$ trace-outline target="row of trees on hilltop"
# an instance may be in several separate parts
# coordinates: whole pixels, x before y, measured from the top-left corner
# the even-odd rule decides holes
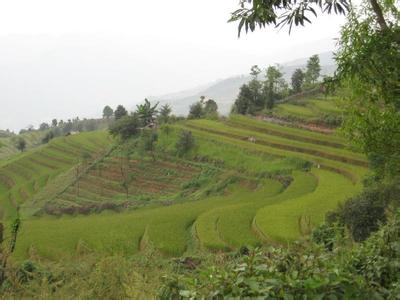
[[[313,55],[308,60],[306,69],[305,71],[299,68],[294,71],[291,78],[291,88],[283,77],[283,74],[279,66],[270,66],[266,69],[264,71],[264,76],[261,75],[263,72],[257,65],[253,66],[250,73],[251,79],[248,83],[241,86],[239,94],[232,108],[232,112],[242,114],[253,114],[264,109],[269,110],[273,108],[276,102],[292,94],[300,93],[305,90],[309,90],[315,88],[318,84],[321,69],[319,57],[318,55]]]
[[[161,124],[163,132],[168,135],[171,130],[169,124],[174,123],[178,118],[171,114],[172,110],[170,104],[165,104],[158,109],[159,102],[153,106],[147,98],[144,103],[136,106],[136,110],[130,113],[120,104],[115,112],[123,112],[122,116],[114,113],[116,120],[110,125],[109,130],[112,135],[120,138],[123,144],[130,145],[127,143],[130,139],[139,148],[151,154],[154,160],[156,159],[155,152],[158,139],[158,128]],[[178,137],[176,145],[176,155],[182,156],[192,149],[195,145],[194,137],[190,131],[183,130]],[[205,101],[205,97],[201,97],[201,101],[192,105],[193,108],[196,107],[192,112],[193,118],[202,117],[206,114],[211,113],[216,113],[217,107],[215,101],[211,100]]]
[[[152,105],[148,99],[145,99],[144,103],[136,106],[136,110],[130,113],[121,105],[118,106],[114,112],[115,122],[110,125],[109,130],[112,135],[121,137],[123,141],[135,135],[142,129],[156,129],[158,124],[164,124],[172,122],[176,117],[171,114],[172,110],[170,104],[165,104],[158,109],[159,103]]]
[[[201,119],[199,118],[217,119],[218,117],[218,106],[216,102],[212,99],[208,99],[207,101],[205,96],[201,96],[199,101],[194,103],[190,106],[189,112],[188,119]]]

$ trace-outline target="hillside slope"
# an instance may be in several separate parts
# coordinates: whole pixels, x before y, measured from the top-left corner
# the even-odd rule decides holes
[[[348,197],[359,191],[361,178],[367,171],[367,162],[361,154],[352,151],[342,138],[282,126],[240,116],[234,116],[226,121],[191,120],[169,125],[169,130],[160,130],[155,161],[140,154],[132,154],[130,161],[122,164],[117,149],[101,161],[103,172],[95,166],[77,182],[48,203],[56,208],[81,206],[96,203],[126,203],[125,211],[95,210],[93,206],[88,210],[60,209],[58,218],[44,214],[37,217],[25,217],[15,257],[21,259],[27,256],[32,249],[39,255],[52,259],[73,256],[83,248],[100,253],[137,253],[149,247],[154,248],[162,253],[175,256],[198,249],[222,251],[248,245],[275,244],[299,238],[311,228],[322,221],[326,212]],[[44,149],[46,155],[50,151],[60,151],[59,143],[84,146],[88,149],[102,149],[108,143],[105,135],[100,132],[98,136],[80,135],[55,142]],[[184,159],[174,156],[175,145],[181,130],[191,130],[195,137],[197,147]],[[32,175],[7,188],[6,184],[12,176],[3,177],[3,195],[13,195],[17,191],[22,191],[36,176]],[[128,195],[124,196],[123,181],[119,168],[128,166],[132,176]],[[50,164],[72,166],[65,152]],[[32,162],[38,161],[43,154],[38,150],[25,156],[33,158],[29,168],[40,168]],[[1,171],[6,175],[14,171],[16,177],[18,169],[9,167]],[[54,166],[54,173],[62,172],[62,168]],[[42,171],[44,177],[51,171]],[[250,135],[256,139],[249,141]]]

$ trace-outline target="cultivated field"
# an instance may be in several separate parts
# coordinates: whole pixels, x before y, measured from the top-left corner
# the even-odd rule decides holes
[[[233,116],[225,121],[195,120],[185,121],[161,128],[155,155],[145,155],[140,152],[124,156],[114,145],[107,133],[101,131],[54,139],[48,144],[7,160],[0,169],[0,198],[5,219],[13,218],[18,206],[24,219],[14,258],[22,259],[34,253],[49,259],[67,257],[93,251],[101,253],[136,253],[149,247],[154,248],[167,255],[180,255],[188,251],[208,250],[221,251],[238,248],[244,245],[256,246],[266,244],[286,243],[309,233],[312,227],[322,222],[326,212],[359,190],[361,179],[367,171],[367,161],[363,155],[352,150],[342,138],[269,123],[241,116]],[[181,130],[192,130],[197,146],[183,158],[175,156],[175,144]]]

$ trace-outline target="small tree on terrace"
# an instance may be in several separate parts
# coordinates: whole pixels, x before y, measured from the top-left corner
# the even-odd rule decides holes
[[[320,60],[318,55],[314,55],[309,58],[309,59],[307,63],[307,68],[305,74],[305,82],[307,86],[314,85],[318,80],[320,76],[321,67],[320,64]]]
[[[265,105],[267,109],[272,109],[276,100],[277,100],[281,97],[280,93],[284,90],[285,86],[285,83],[283,79],[283,75],[278,66],[269,66],[266,71],[266,76],[265,74],[266,79],[264,83],[264,92],[266,101]]]
[[[155,120],[158,112],[157,107],[159,103],[156,103],[156,104],[152,106],[149,100],[145,98],[145,103],[143,104],[137,105],[137,109],[136,112],[138,116],[143,123],[144,126],[148,126],[154,123]]]
[[[137,115],[135,114],[134,114],[130,116],[125,116],[119,119],[114,123],[110,126],[109,130],[112,136],[119,136],[122,140],[126,140],[138,134],[139,132],[140,124],[141,126],[140,121]]]
[[[251,100],[254,106],[258,109],[259,109],[263,108],[265,100],[262,91],[262,84],[258,77],[261,74],[262,70],[256,65],[255,65],[251,67],[251,73],[250,71],[251,78],[252,78],[248,84],[248,86],[252,94],[252,100]]]
[[[170,105],[168,104],[164,104],[166,105],[161,106],[158,119],[160,124],[164,124],[169,122],[170,120],[170,115],[172,111],[172,109]]]
[[[158,140],[158,134],[156,130],[149,128],[145,128],[141,130],[140,140],[139,141],[139,145],[141,152],[139,153],[150,153],[151,157],[152,157],[153,161],[156,161],[156,154],[155,156],[157,142]]]
[[[198,101],[190,106],[190,108],[188,118],[191,119],[199,119],[203,117],[204,115],[203,105],[201,101]]]
[[[43,122],[45,123],[41,123],[39,127],[40,132],[41,131],[44,131],[50,128],[50,127],[47,123]]]
[[[232,110],[233,113],[244,114],[250,114],[254,112],[255,111],[255,107],[252,100],[253,99],[253,95],[248,85],[247,84],[243,84],[240,88],[239,94],[236,99],[234,104]]]
[[[291,78],[291,82],[292,88],[293,93],[299,93],[302,91],[302,87],[304,83],[305,75],[302,69],[296,69],[293,73]]]
[[[206,116],[211,116],[211,117],[216,115],[218,110],[218,106],[216,102],[212,99],[210,99],[204,102],[204,112]]]
[[[57,119],[53,119],[52,122],[52,127],[57,127],[58,123]]]
[[[122,118],[123,117],[128,115],[128,113],[124,106],[120,105],[118,105],[114,113],[114,116],[116,120],[118,120]]]
[[[23,152],[26,148],[26,142],[24,138],[20,137],[16,140],[15,145],[15,146],[19,151]]]
[[[176,144],[176,148],[178,156],[182,156],[189,152],[189,151],[195,147],[195,140],[193,136],[191,131],[183,130],[182,130],[179,136],[178,140]]]
[[[107,106],[104,107],[103,112],[103,118],[104,118],[108,119],[112,117],[114,112],[112,108],[111,107],[107,105]]]

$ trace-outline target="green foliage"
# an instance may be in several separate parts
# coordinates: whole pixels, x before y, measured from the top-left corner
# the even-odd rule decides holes
[[[299,299],[394,299],[398,296],[400,275],[400,250],[399,246],[400,230],[400,212],[390,223],[357,248],[350,249],[345,245],[338,243],[341,238],[336,239],[334,233],[326,228],[321,229],[318,240],[329,241],[329,251],[311,242],[293,244],[288,248],[270,248],[266,250],[250,250],[248,254],[235,257],[231,255],[225,256],[223,262],[219,257],[219,263],[213,263],[204,266],[192,273],[186,273],[182,272],[165,278],[165,282],[159,293],[160,297],[169,298],[177,297],[181,299],[206,298],[252,298]]]
[[[395,181],[389,184],[375,183],[368,187],[360,194],[348,200],[342,205],[341,205],[336,213],[331,216],[331,222],[334,221],[338,222],[348,228],[354,240],[358,242],[367,239],[371,234],[379,229],[379,225],[386,222],[387,215],[386,211],[389,206],[396,207],[400,206],[400,186],[398,181]]]
[[[346,107],[347,114],[344,125],[344,131],[348,137],[361,146],[370,159],[372,168],[382,177],[392,177],[400,173],[400,133],[398,129],[400,125],[400,55],[399,47],[400,35],[400,17],[393,1],[379,2],[378,9],[382,9],[385,20],[391,20],[386,25],[382,23],[382,19],[376,16],[376,7],[365,5],[358,10],[354,10],[348,17],[348,21],[343,28],[339,42],[339,50],[336,58],[338,65],[338,74],[337,78],[347,90],[348,97],[343,103]]]
[[[176,149],[178,156],[182,156],[189,152],[189,151],[195,147],[195,139],[193,136],[191,131],[183,130],[182,130],[178,139],[176,143]]]
[[[170,115],[172,111],[172,109],[170,105],[168,104],[164,104],[166,105],[161,106],[159,115],[158,120],[158,121],[160,124],[164,124],[169,123],[171,115],[170,117]]]
[[[304,80],[305,78],[305,84],[306,88],[314,85],[318,80],[320,76],[321,67],[320,64],[320,60],[318,55],[313,55],[308,59]]]
[[[135,114],[129,116],[125,116],[116,120],[112,125],[111,123],[109,130],[111,135],[115,136],[119,136],[122,140],[126,140],[137,135],[139,133],[139,129],[141,125],[141,123],[139,117]]]
[[[55,137],[54,131],[52,130],[48,132],[42,140],[42,143],[45,144],[46,144]]]
[[[41,131],[45,131],[49,129],[50,128],[49,124],[45,123],[41,123],[39,127],[40,132]]]
[[[200,101],[195,103],[190,106],[188,118],[191,119],[199,119],[203,117],[204,117],[203,105]]]
[[[112,117],[114,113],[113,109],[109,106],[108,105],[104,107],[103,110],[103,118],[107,118],[108,119]]]
[[[258,66],[253,66],[250,73],[252,77],[251,81],[247,84],[242,85],[238,96],[233,106],[232,111],[233,113],[244,114],[253,114],[265,108],[270,109],[274,106],[275,101],[287,94],[287,85],[282,76],[284,76],[279,69],[279,66],[270,66],[266,69],[264,81],[260,81],[258,77],[261,72]]]
[[[252,114],[254,113],[256,109],[253,104],[252,102],[253,96],[253,94],[251,90],[247,84],[245,84],[240,87],[240,89],[239,93],[235,101],[234,105],[232,109],[232,112],[245,115],[246,114]]]
[[[146,126],[153,125],[155,120],[158,113],[157,107],[159,103],[156,103],[156,104],[152,106],[149,100],[145,98],[145,103],[143,104],[137,105],[137,108],[136,113],[139,118],[144,126]]]
[[[298,26],[303,26],[307,23],[311,23],[310,19],[310,15],[317,16],[316,9],[320,9],[322,13],[328,13],[345,14],[349,9],[349,2],[343,0],[327,1],[329,0],[311,2],[307,1],[276,1],[254,0],[240,0],[240,8],[232,13],[230,22],[239,22],[238,29],[239,36],[244,26],[246,33],[249,31],[254,31],[257,27],[262,28],[271,25],[278,27],[279,26],[289,26],[289,33],[291,30],[293,25]]]
[[[293,73],[291,78],[291,82],[293,93],[298,93],[302,91],[303,83],[304,83],[305,75],[301,68],[300,70],[298,67]]]
[[[123,117],[128,115],[128,113],[124,106],[120,105],[119,104],[114,112],[114,116],[116,120],[118,120],[122,118]]]
[[[218,119],[218,106],[216,102],[212,99],[205,100],[205,96],[201,96],[201,100],[191,105],[188,117],[190,119],[198,119],[203,118],[214,119]]]
[[[19,151],[23,152],[25,150],[26,146],[26,142],[24,138],[20,137],[18,137],[15,142],[15,146]]]
[[[208,100],[204,102],[204,108],[203,108],[206,119],[207,118],[217,119],[218,117],[218,106],[216,102],[212,99],[208,99]]]
[[[272,109],[275,103],[275,101],[280,99],[287,90],[287,86],[282,76],[284,76],[279,69],[279,66],[269,66],[266,71],[265,81],[263,85],[263,91],[266,103],[265,104],[266,109]]]

